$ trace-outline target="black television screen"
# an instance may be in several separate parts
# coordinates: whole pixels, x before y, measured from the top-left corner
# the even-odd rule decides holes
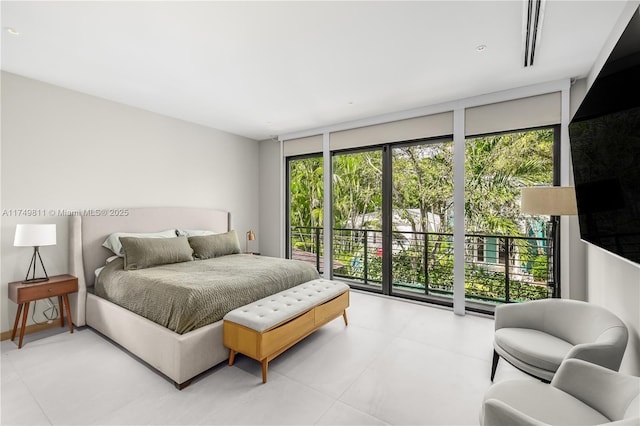
[[[570,137],[581,237],[585,240],[637,263],[640,263],[640,106],[583,121],[572,123],[570,127]]]
[[[640,16],[636,13],[583,101],[569,126],[570,142],[581,238],[589,242],[634,262],[640,264]]]

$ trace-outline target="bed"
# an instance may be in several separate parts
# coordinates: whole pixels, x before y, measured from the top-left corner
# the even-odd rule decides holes
[[[73,321],[76,326],[89,326],[123,347],[173,381],[178,390],[184,388],[195,376],[228,359],[229,351],[223,345],[223,320],[218,320],[206,325],[172,330],[97,295],[95,291],[95,270],[105,265],[106,260],[114,254],[101,245],[110,234],[117,232],[155,232],[168,229],[210,230],[220,234],[230,230],[229,213],[225,211],[199,208],[170,208],[143,208],[121,210],[122,216],[71,216],[69,225],[70,233],[70,273],[78,277],[78,293],[70,297]],[[240,270],[242,261],[251,261],[256,264],[267,262],[267,258],[262,259],[248,255],[229,255],[230,267]],[[259,298],[258,293],[247,297]],[[195,260],[203,265],[208,261]],[[213,269],[221,269],[217,263]],[[315,270],[309,276],[317,276]]]

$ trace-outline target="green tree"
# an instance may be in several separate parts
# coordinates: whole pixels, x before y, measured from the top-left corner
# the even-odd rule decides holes
[[[380,150],[352,153],[335,155],[332,162],[333,172],[333,220],[335,228],[357,228],[371,226],[379,229],[380,225],[379,219],[368,219],[368,214],[380,212],[382,204],[382,154]]]
[[[309,252],[315,252],[315,245],[320,243],[313,241],[313,232],[311,228],[323,227],[323,164],[322,157],[313,157],[302,159],[289,161],[289,198],[290,208],[291,246]]]
[[[553,140],[553,131],[549,129],[541,130],[475,138],[467,141],[465,157],[465,207],[466,229],[468,233],[481,233],[515,235],[522,235],[522,215],[519,207],[520,187],[529,186],[552,183],[553,158],[552,154]]]
[[[394,263],[402,262],[406,269],[410,268],[412,276],[418,276],[424,268],[421,254],[424,238],[416,232],[436,232],[430,236],[427,268],[432,270],[440,265],[446,256],[450,253],[447,235],[440,234],[453,231],[450,219],[453,202],[453,158],[452,143],[432,143],[393,148],[393,204],[394,214],[400,220],[410,224],[414,237],[404,245],[402,239],[396,239],[396,244],[400,244],[404,250],[409,250],[417,254],[406,256],[394,255]],[[406,275],[394,265],[394,280]],[[418,211],[417,217],[413,212]]]

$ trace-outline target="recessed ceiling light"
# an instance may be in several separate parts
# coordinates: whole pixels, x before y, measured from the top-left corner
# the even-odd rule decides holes
[[[7,32],[13,35],[18,35],[20,34],[19,31],[18,31],[14,28],[6,28]]]
[[[482,52],[486,50],[487,48],[487,46],[483,44],[482,45],[478,45],[476,48],[477,53],[478,52]]]

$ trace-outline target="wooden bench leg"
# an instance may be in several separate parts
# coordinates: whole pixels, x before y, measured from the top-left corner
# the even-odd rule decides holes
[[[345,325],[348,326],[348,320],[346,310],[343,313],[343,317]]]
[[[234,362],[236,352],[234,350],[230,350],[229,360],[228,365],[231,366],[235,363]]]
[[[263,383],[266,383],[267,381],[268,359],[264,359],[261,363],[262,363],[262,379]]]

